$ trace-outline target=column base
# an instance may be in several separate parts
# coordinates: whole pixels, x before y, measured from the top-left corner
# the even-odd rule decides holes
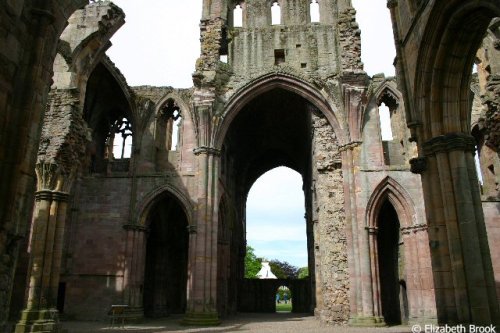
[[[57,309],[44,309],[40,310],[23,310],[21,313],[21,318],[17,324],[15,328],[15,333],[57,333],[63,332],[59,322],[59,315]]]
[[[350,326],[361,327],[384,327],[388,325],[385,322],[383,317],[373,316],[357,316],[355,317],[351,317],[349,320],[349,324]]]
[[[219,319],[217,312],[208,312],[210,313],[205,312],[199,313],[191,312],[187,312],[183,319],[181,321],[181,325],[198,326],[218,326],[221,322]]]

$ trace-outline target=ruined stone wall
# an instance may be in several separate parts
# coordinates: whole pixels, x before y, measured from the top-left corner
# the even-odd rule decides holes
[[[315,312],[322,322],[332,324],[345,324],[349,318],[350,311],[349,296],[350,281],[347,258],[346,226],[344,204],[343,178],[337,140],[333,130],[324,116],[312,114],[313,133],[312,156],[312,178],[313,190],[312,194],[314,233],[314,253],[316,265],[316,308]]]
[[[0,9],[0,61],[1,65],[0,76],[0,115],[0,173],[1,177],[0,224],[0,255],[2,259],[0,266],[0,329],[2,331],[8,312],[10,296],[20,237],[24,237],[31,214],[33,201],[34,168],[45,103],[50,82],[53,61],[59,36],[63,30],[67,19],[75,9],[86,4],[85,0],[56,0],[50,1],[10,0],[3,3]]]
[[[111,304],[121,304],[123,300],[125,232],[122,226],[129,220],[131,190],[130,179],[124,178],[101,177],[91,178],[86,177],[79,181],[72,203],[72,209],[69,216],[65,241],[65,252],[63,258],[63,270],[61,276],[61,282],[66,283],[66,292],[64,312],[69,318],[92,320],[104,319]]]

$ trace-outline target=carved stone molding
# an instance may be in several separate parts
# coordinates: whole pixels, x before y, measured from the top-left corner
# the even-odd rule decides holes
[[[410,159],[409,164],[410,162],[410,169],[412,173],[418,174],[422,174],[427,168],[427,161],[426,157],[416,157],[418,158],[414,158]]]
[[[145,232],[149,229],[148,228],[142,225],[134,224],[127,224],[123,225],[123,228],[128,231],[134,231]]]
[[[471,135],[463,133],[448,133],[450,134],[441,135],[433,138],[423,144],[423,148],[425,156],[430,156],[434,155],[438,153],[454,151],[458,150],[463,151],[475,152],[476,143],[475,139]]]
[[[203,146],[201,147],[195,148],[193,151],[195,155],[205,154],[209,155],[220,156],[221,152],[221,150],[216,148]]]
[[[378,234],[378,228],[373,226],[368,226],[364,228],[368,231],[368,234],[373,235],[374,235]]]
[[[188,224],[187,229],[190,235],[191,234],[196,234],[197,232],[197,226],[195,225],[189,225]]]
[[[339,152],[342,152],[351,149],[353,149],[361,145],[362,143],[362,141],[353,141],[346,144],[339,146]]]
[[[37,191],[35,194],[35,200],[38,201],[49,201],[66,202],[68,201],[69,195],[68,193],[58,191],[42,190],[41,191]]]
[[[424,231],[428,229],[428,225],[426,224],[419,224],[410,226],[406,227],[403,227],[400,229],[402,234],[409,234],[413,232],[414,233],[421,231]]]

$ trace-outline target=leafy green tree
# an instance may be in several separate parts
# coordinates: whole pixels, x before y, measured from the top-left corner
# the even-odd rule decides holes
[[[278,278],[281,279],[286,279],[287,277],[286,273],[285,273],[282,268],[279,264],[278,265],[276,260],[272,260],[274,261],[270,261],[269,264],[271,268],[272,273]]]
[[[304,279],[309,277],[309,272],[308,267],[303,267],[298,270],[298,278],[300,279]]]
[[[245,264],[245,278],[257,278],[256,275],[260,270],[261,268],[261,264],[262,260],[255,255],[254,250],[251,246],[247,245],[246,247]]]
[[[270,261],[270,264],[272,272],[279,278],[288,279],[296,279],[298,275],[298,268],[284,261],[282,262],[278,260],[275,259]]]

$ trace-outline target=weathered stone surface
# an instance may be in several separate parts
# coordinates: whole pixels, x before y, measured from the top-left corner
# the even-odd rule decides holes
[[[334,131],[323,115],[312,115],[313,137],[313,168],[312,172],[313,194],[313,211],[314,235],[317,277],[317,293],[321,294],[322,304],[317,307],[316,312],[323,323],[345,324],[349,318],[350,310],[349,297],[350,281],[347,258],[346,225],[344,206],[343,178],[338,143]]]
[[[39,329],[29,320],[51,316],[50,330],[57,330],[52,308],[57,302],[55,289],[65,288],[65,313],[83,319],[104,319],[111,304],[129,304],[135,313],[169,313],[165,298],[157,301],[149,295],[167,290],[161,277],[171,274],[162,260],[182,256],[187,267],[180,272],[187,280],[187,295],[179,294],[175,311],[186,312],[185,324],[217,324],[220,317],[238,312],[238,297],[251,297],[239,289],[245,245],[245,199],[254,181],[267,170],[285,165],[299,172],[303,177],[311,280],[301,284],[301,292],[313,302],[302,310],[315,312],[323,323],[334,324],[382,325],[388,308],[401,308],[400,322],[486,322],[495,316],[495,296],[476,286],[493,286],[486,239],[496,240],[494,195],[483,195],[488,232],[484,228],[471,155],[473,138],[460,131],[468,128],[468,95],[460,96],[454,77],[439,76],[459,72],[470,58],[456,42],[466,44],[473,40],[496,4],[481,15],[469,15],[481,24],[451,20],[440,12],[441,2],[389,1],[396,30],[400,92],[393,79],[378,75],[368,79],[360,59],[360,32],[349,0],[319,0],[321,22],[310,23],[309,2],[294,0],[281,1],[281,24],[272,25],[268,0],[253,0],[242,3],[245,18],[242,27],[233,27],[226,1],[204,1],[201,25],[201,53],[195,68],[193,89],[148,86],[129,88],[121,72],[104,55],[110,35],[123,23],[123,12],[108,1],[93,2],[61,0],[35,2],[27,0],[7,3],[0,10],[0,92],[0,130],[0,191],[6,200],[0,200],[0,330],[8,307],[20,237],[25,235],[32,205],[35,164],[39,189],[33,230],[37,248],[31,252],[35,264],[44,261],[43,275],[34,270],[31,294],[27,305],[42,309],[25,311],[18,330]],[[489,146],[497,150],[498,81],[495,57],[482,60],[488,75],[478,78],[479,94],[484,106],[475,118]],[[383,222],[380,212],[392,204],[401,237],[394,268],[400,281],[381,281],[378,228]],[[173,236],[166,249],[155,245],[147,230],[160,234],[171,219],[187,222],[174,233],[188,237],[188,250]],[[133,138],[130,156],[119,160],[112,147],[123,123],[129,124]],[[381,141],[378,106],[383,102],[390,107],[394,140]],[[420,176],[410,174],[408,160],[419,161],[416,147],[409,140],[418,142],[426,163],[420,170],[425,187],[420,185]],[[408,299],[406,307],[398,299],[387,301],[385,288],[401,287]],[[51,73],[54,85],[45,114],[45,125],[39,138]],[[179,130],[177,150],[172,149],[174,121]],[[449,0],[451,11],[462,6],[459,0]],[[498,51],[497,39],[483,45]],[[436,60],[416,55],[440,53]],[[425,35],[439,25],[438,34]],[[461,23],[447,30],[447,22]],[[457,198],[472,198],[471,202],[459,202]],[[458,95],[463,103],[451,103]],[[461,26],[470,30],[460,36]],[[453,57],[446,56],[454,44]],[[34,151],[40,146],[38,160]],[[220,61],[227,54],[227,64]]]

